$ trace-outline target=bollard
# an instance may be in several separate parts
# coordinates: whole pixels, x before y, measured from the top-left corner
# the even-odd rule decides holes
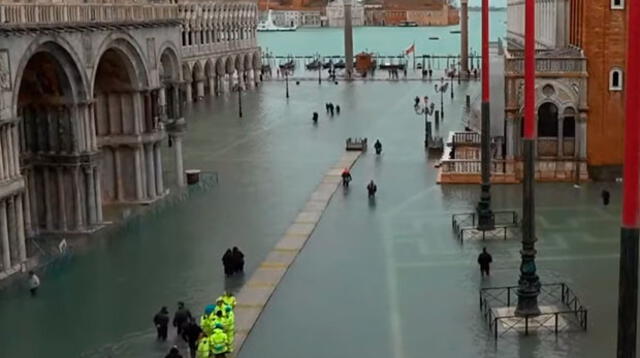
[[[435,112],[435,121],[436,125],[439,125],[440,113],[437,109]]]
[[[189,185],[193,185],[198,183],[200,179],[200,175],[201,171],[197,169],[192,169],[190,170],[186,170],[185,172],[187,180],[187,184]]]

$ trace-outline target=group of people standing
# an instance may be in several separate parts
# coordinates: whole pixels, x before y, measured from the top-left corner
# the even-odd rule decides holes
[[[335,114],[340,115],[340,111],[341,109],[339,105],[335,105],[332,103],[325,103],[326,113],[333,117],[334,115]]]
[[[211,303],[205,307],[203,315],[200,319],[199,324],[182,302],[178,302],[178,307],[173,319],[173,326],[177,328],[177,333],[189,346],[190,358],[225,358],[227,353],[233,353],[235,332],[235,318],[234,309],[236,305],[236,299],[230,292],[226,292],[218,298],[215,305]],[[162,307],[160,311],[154,317],[153,321],[157,331],[157,339],[166,342],[169,323],[169,313],[166,307]],[[164,358],[183,358],[177,346],[173,346]]]
[[[233,249],[227,249],[225,253],[222,258],[223,265],[225,274],[228,277],[237,273],[240,273],[244,271],[244,263],[245,265],[244,254],[237,247],[233,247]]]
[[[200,320],[200,325],[202,332],[197,342],[196,354],[196,358],[208,358],[212,356],[218,358],[225,358],[227,353],[232,353],[234,349],[235,327],[235,318],[234,309],[236,305],[236,299],[230,292],[226,292],[216,300],[216,304],[210,304],[205,307],[203,315]]]

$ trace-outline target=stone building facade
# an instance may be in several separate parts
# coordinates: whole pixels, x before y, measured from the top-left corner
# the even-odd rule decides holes
[[[580,177],[586,177],[586,168],[592,179],[610,179],[620,176],[623,154],[624,102],[624,83],[626,44],[626,8],[623,0],[538,0],[536,9],[537,23],[538,70],[537,83],[539,105],[538,112],[538,156],[551,156],[560,168],[547,166],[547,173],[553,168],[561,177],[575,175],[566,169],[575,165],[566,163],[572,159],[587,166],[581,170]],[[524,19],[524,1],[510,0],[508,4],[508,28],[509,50],[505,56],[506,110],[506,124],[513,123],[515,128],[520,120],[518,105],[522,103],[522,94],[513,88],[519,87],[518,81],[508,79],[518,77],[522,72],[512,66],[522,58],[520,51],[523,37]],[[551,150],[549,142],[554,140],[558,143],[556,151]],[[557,129],[553,130],[545,127],[552,126],[557,122]],[[517,131],[511,135],[506,136],[518,139]]]
[[[229,88],[214,82],[236,78],[241,87],[252,87],[255,79],[253,69],[259,56],[255,41],[256,10],[253,2],[198,2],[194,8],[221,8],[219,16],[198,22],[192,7],[183,2],[163,1],[43,1],[24,3],[0,0],[0,278],[22,269],[34,250],[29,239],[39,235],[88,234],[104,226],[103,206],[111,204],[148,204],[166,195],[168,186],[163,177],[163,162],[160,147],[167,136],[172,137],[178,185],[184,185],[182,162],[183,106],[190,99],[202,97],[208,88]],[[208,86],[204,69],[207,63],[211,66]],[[201,63],[202,71],[195,70]]]
[[[363,26],[365,21],[364,10],[364,6],[358,2],[354,0],[334,0],[329,2],[325,9],[325,11],[329,27],[344,27],[344,8],[345,2],[351,2],[352,6],[351,10],[352,18],[352,26]]]

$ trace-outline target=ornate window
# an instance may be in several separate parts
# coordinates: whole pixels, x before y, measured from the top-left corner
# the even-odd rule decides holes
[[[611,9],[620,10],[624,9],[624,0],[611,0]]]
[[[623,89],[623,73],[622,69],[618,68],[613,68],[610,73],[609,86],[610,91],[622,91]]]

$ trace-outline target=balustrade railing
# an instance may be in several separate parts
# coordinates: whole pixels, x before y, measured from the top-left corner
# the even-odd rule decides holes
[[[586,72],[586,59],[582,57],[540,57],[536,59],[536,72],[543,72],[554,73],[563,72]],[[507,56],[505,63],[505,71],[508,73],[524,73],[524,58]]]
[[[139,22],[165,20],[179,20],[178,6],[169,4],[165,5],[161,4],[148,5],[136,4],[42,4],[20,3],[10,3],[8,4],[0,4],[0,27],[7,26],[44,25],[67,23],[102,23],[125,22]]]
[[[481,159],[450,159],[448,160],[442,160],[440,164],[441,173],[472,174],[479,174],[481,171]],[[494,173],[505,173],[508,162],[504,160],[491,160],[491,171]]]
[[[453,142],[454,146],[459,145],[475,145],[480,144],[481,141],[480,134],[476,132],[455,132],[453,136]]]

